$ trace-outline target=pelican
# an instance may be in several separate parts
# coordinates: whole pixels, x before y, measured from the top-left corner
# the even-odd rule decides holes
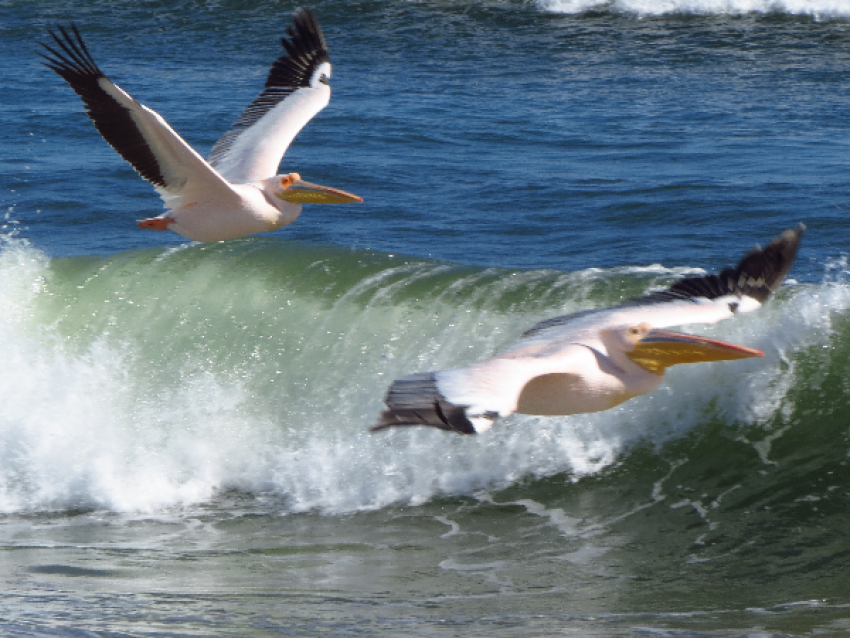
[[[463,434],[476,434],[488,430],[496,419],[514,413],[537,415],[564,415],[602,411],[654,390],[661,382],[666,368],[676,364],[740,359],[764,356],[762,351],[705,337],[671,331],[668,327],[696,323],[712,323],[759,308],[783,281],[794,260],[805,226],[787,230],[763,249],[757,246],[734,268],[726,268],[717,275],[683,278],[666,289],[604,309],[589,310],[545,320],[524,333],[519,341],[508,347],[503,353],[465,367],[414,374],[398,379],[390,387],[384,400],[387,407],[372,431],[398,426],[426,425]]]
[[[293,222],[301,214],[302,202],[319,203],[362,202],[362,198],[339,190],[302,181],[299,174],[276,175],[284,153],[301,128],[329,103],[331,67],[326,41],[310,9],[298,9],[286,31],[290,39],[281,38],[285,53],[273,63],[262,92],[216,143],[206,161],[180,137],[158,113],[136,101],[100,71],[75,25],[50,33],[56,47],[41,43],[48,53],[40,53],[49,68],[61,76],[81,98],[100,135],[145,179],[152,183],[164,201],[167,212],[138,222],[140,229],[171,230],[191,240],[204,242],[219,241],[276,229]]]

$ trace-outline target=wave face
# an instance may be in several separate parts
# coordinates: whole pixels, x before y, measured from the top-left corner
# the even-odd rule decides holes
[[[204,503],[231,489],[275,499],[285,511],[351,512],[511,486],[519,480],[564,474],[575,480],[602,473],[629,458],[629,451],[643,444],[660,447],[714,423],[752,442],[755,464],[771,464],[771,447],[781,437],[805,430],[812,452],[834,450],[834,443],[818,435],[822,420],[845,422],[850,412],[842,400],[850,343],[844,312],[850,304],[844,263],[829,264],[823,284],[788,286],[762,311],[698,331],[765,350],[764,360],[676,367],[659,390],[605,413],[558,418],[515,416],[499,422],[486,436],[460,437],[437,431],[408,429],[371,435],[366,431],[381,409],[383,395],[391,380],[407,373],[464,364],[497,351],[538,320],[555,314],[606,305],[640,293],[693,270],[656,267],[571,272],[482,269],[376,253],[256,239],[221,244],[126,252],[113,256],[51,259],[25,241],[6,236],[0,257],[0,280],[5,301],[0,318],[0,511],[86,509],[142,512]]]
[[[573,0],[420,0],[310,3],[326,34],[334,66],[331,103],[296,137],[280,168],[365,197],[358,207],[308,206],[296,223],[261,237],[209,246],[186,245],[179,235],[140,231],[133,221],[161,213],[160,197],[100,138],[76,95],[35,54],[48,29],[75,22],[102,69],[136,99],[156,110],[203,156],[260,91],[295,5],[243,0],[37,0],[0,0],[3,39],[0,228],[0,635],[19,636],[327,635],[430,636],[450,632],[501,638],[547,635],[834,635],[848,628],[849,361],[847,149],[850,33],[845,2],[785,0]],[[714,271],[798,221],[809,226],[789,285],[760,312],[696,331],[765,350],[765,359],[675,367],[658,390],[603,413],[561,418],[510,417],[476,438],[416,428],[368,435],[392,379],[413,372],[464,364],[499,350],[536,322],[569,311],[605,306],[702,267]]]

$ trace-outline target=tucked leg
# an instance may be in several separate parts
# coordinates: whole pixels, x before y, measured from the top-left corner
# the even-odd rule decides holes
[[[162,231],[167,230],[169,225],[174,222],[174,219],[170,217],[156,217],[142,220],[138,222],[138,227],[146,229]]]

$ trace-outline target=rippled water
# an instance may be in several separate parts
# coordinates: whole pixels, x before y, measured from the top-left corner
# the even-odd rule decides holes
[[[127,91],[156,110],[204,154],[259,89],[293,6],[250,2],[25,2],[0,1],[4,99],[0,100],[3,227],[0,268],[0,633],[11,636],[549,635],[837,635],[850,629],[847,586],[848,408],[847,239],[848,8],[844,3],[596,2],[320,2],[313,7],[328,37],[334,66],[332,103],[297,137],[281,168],[363,195],[363,206],[307,208],[295,224],[264,236],[205,246],[138,229],[133,221],[160,212],[158,196],[98,137],[73,93],[34,54],[48,27],[75,20],[102,68]],[[657,391],[608,412],[561,418],[510,417],[477,438],[416,429],[368,435],[388,383],[405,373],[467,363],[501,348],[542,318],[617,302],[691,273],[717,270],[801,220],[809,227],[789,284],[763,310],[698,331],[765,350],[765,359],[674,368]]]

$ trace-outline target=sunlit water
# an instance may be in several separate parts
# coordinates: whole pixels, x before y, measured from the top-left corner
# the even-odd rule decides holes
[[[842,2],[547,2],[313,4],[329,40],[334,67],[332,103],[297,137],[281,168],[364,196],[361,206],[309,207],[295,224],[266,236],[204,246],[136,228],[134,220],[159,212],[159,198],[99,137],[73,94],[34,54],[48,26],[75,20],[104,71],[205,153],[259,89],[293,6],[246,2],[142,3],[0,2],[3,213],[0,284],[0,633],[11,636],[549,635],[833,635],[848,631],[848,374],[847,160],[849,8]],[[636,296],[687,274],[716,270],[801,220],[809,227],[790,282],[763,310],[698,332],[763,349],[764,359],[674,368],[658,390],[605,413],[559,418],[510,417],[477,438],[413,429],[369,435],[390,381],[410,372],[464,364],[499,350],[540,319]]]

